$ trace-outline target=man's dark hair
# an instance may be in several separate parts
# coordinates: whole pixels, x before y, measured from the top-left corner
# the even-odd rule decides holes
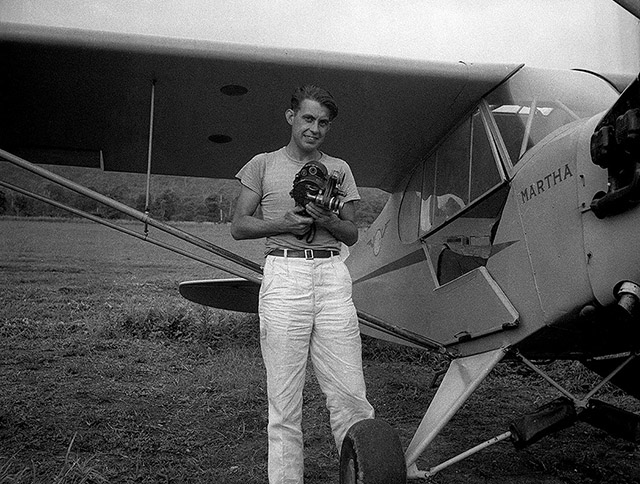
[[[300,105],[303,100],[308,99],[315,101],[327,108],[329,111],[331,120],[335,119],[338,114],[338,109],[336,101],[328,91],[319,87],[312,85],[304,85],[296,89],[291,98],[291,109],[296,113],[299,109]]]

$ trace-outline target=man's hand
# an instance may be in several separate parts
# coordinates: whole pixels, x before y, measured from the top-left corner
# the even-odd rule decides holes
[[[307,233],[314,220],[311,216],[304,215],[301,213],[305,211],[305,207],[296,206],[294,209],[285,213],[284,220],[287,227],[286,231],[292,233],[297,236],[301,236]]]
[[[358,230],[355,224],[355,209],[354,202],[350,201],[345,204],[339,215],[329,210],[327,210],[313,203],[308,203],[305,207],[306,212],[311,216],[316,225],[325,229],[331,233],[335,238],[349,246],[353,245],[358,239]]]
[[[330,231],[330,227],[339,221],[339,216],[332,211],[327,210],[313,203],[308,203],[304,208],[309,215],[310,215],[317,225],[326,229]]]

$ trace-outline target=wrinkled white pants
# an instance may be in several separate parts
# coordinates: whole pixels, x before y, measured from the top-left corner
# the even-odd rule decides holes
[[[267,388],[269,408],[268,438],[269,442],[268,471],[270,484],[303,484],[302,398],[307,360],[310,356],[320,386],[326,397],[333,436],[339,453],[345,434],[352,424],[364,419],[373,418],[374,410],[367,400],[362,368],[361,343],[356,311],[351,298],[351,279],[347,268],[338,256],[324,259],[305,259],[268,256],[265,263],[259,306],[261,347],[267,375]]]

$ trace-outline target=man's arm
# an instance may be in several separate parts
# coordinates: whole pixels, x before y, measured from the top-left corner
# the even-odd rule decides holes
[[[260,204],[261,198],[257,193],[243,185],[241,192],[236,203],[231,229],[231,233],[235,240],[248,239],[253,239],[272,236],[282,233],[292,233],[295,235],[304,235],[308,230],[313,221],[311,217],[303,216],[299,213],[305,209],[299,206],[288,212],[281,218],[267,221],[253,215]]]
[[[344,204],[338,215],[333,212],[317,206],[316,204],[310,203],[305,206],[306,211],[315,221],[317,225],[326,229],[338,240],[350,247],[358,241],[358,230],[355,221],[355,214],[356,212],[354,200]]]

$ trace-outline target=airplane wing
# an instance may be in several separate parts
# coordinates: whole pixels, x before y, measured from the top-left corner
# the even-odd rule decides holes
[[[638,18],[640,18],[640,3],[635,0],[614,0],[616,3]]]
[[[1,95],[0,147],[32,162],[100,167],[110,171],[146,172],[150,131],[152,127],[152,173],[232,179],[239,168],[255,154],[279,148],[288,142],[289,132],[283,117],[293,88],[305,83],[315,83],[327,88],[337,98],[341,112],[324,147],[328,153],[348,160],[360,185],[390,190],[413,163],[433,146],[485,94],[518,69],[517,65],[423,62],[312,51],[283,50],[197,40],[0,23]]]

